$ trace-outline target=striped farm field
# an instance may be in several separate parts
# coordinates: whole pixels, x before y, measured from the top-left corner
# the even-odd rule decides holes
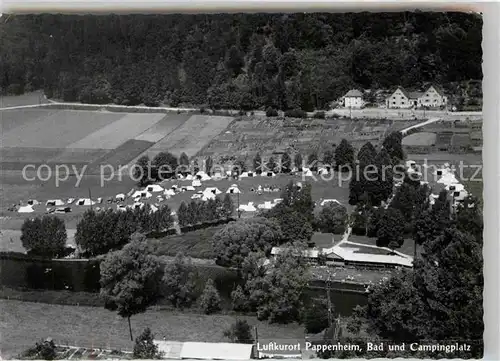
[[[98,159],[93,161],[90,165],[88,171],[91,174],[93,174],[100,171],[101,166],[105,166],[110,165],[115,169],[121,166],[127,165],[134,157],[138,156],[153,145],[154,143],[142,140],[130,139],[115,149],[107,153]]]
[[[142,133],[135,137],[135,140],[146,141],[155,143],[159,141],[166,136],[174,131],[184,123],[190,118],[190,114],[170,114],[165,116],[159,121],[151,127]]]
[[[184,152],[189,156],[193,156],[207,144],[216,136],[226,129],[233,119],[232,117],[193,115],[181,126],[154,145],[147,153],[151,158],[162,151],[171,151],[178,155]]]
[[[25,109],[21,110],[20,109],[16,110],[6,110],[0,111],[0,134],[2,137],[8,132],[14,129],[22,126],[29,123],[38,121],[51,116],[61,111],[60,110],[54,109]]]
[[[60,111],[51,115],[15,128],[8,132],[2,134],[1,140],[3,147],[28,147],[51,148],[61,148],[65,147],[87,135],[92,133],[121,118],[123,115],[111,113],[102,113],[83,111]]]
[[[80,137],[79,140],[66,146],[69,148],[97,149],[101,148],[108,149],[113,149],[130,139],[132,139],[155,124],[163,118],[165,114],[157,114],[153,113],[147,114],[130,113],[123,116],[124,114],[102,113],[106,115],[111,114],[118,117],[119,119],[103,127],[84,137]],[[95,113],[101,115],[101,113]]]
[[[56,156],[49,159],[48,163],[89,163],[94,161],[106,155],[110,151],[106,149],[86,149],[70,148],[66,148]]]

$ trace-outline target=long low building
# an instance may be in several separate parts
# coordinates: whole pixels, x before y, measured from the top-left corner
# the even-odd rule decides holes
[[[254,358],[254,344],[224,343],[196,342],[161,341],[156,340],[154,342],[158,347],[158,351],[162,354],[162,358],[165,359],[176,360],[174,359],[193,360],[246,360]]]

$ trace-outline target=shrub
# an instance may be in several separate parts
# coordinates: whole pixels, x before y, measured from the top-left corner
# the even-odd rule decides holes
[[[144,330],[140,336],[136,338],[133,353],[134,358],[139,359],[154,359],[158,357],[158,346],[153,342],[154,336],[148,327],[144,329]]]
[[[246,320],[238,320],[230,326],[231,327],[224,332],[224,336],[228,338],[233,342],[247,344],[252,344],[254,340],[252,334],[250,326]]]
[[[285,111],[285,117],[298,118],[307,118],[307,113],[304,111],[300,109],[292,109],[294,110],[289,110]]]
[[[204,114],[206,111],[204,107],[201,107],[199,111],[200,111],[201,114]]]
[[[213,280],[210,278],[207,282],[204,290],[201,296],[200,301],[200,306],[205,314],[211,314],[221,310],[221,301],[220,296],[216,288],[215,288]]]
[[[318,119],[325,119],[326,117],[326,115],[324,111],[320,111],[318,112],[317,112],[313,114],[313,118]]]
[[[303,317],[303,321],[306,333],[316,334],[322,331],[328,327],[328,305],[322,300],[320,301],[313,301],[305,310]]]
[[[266,116],[269,117],[273,117],[278,116],[278,111],[271,107],[268,107],[266,110]]]

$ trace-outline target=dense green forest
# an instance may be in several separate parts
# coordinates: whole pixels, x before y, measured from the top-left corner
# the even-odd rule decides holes
[[[69,101],[127,104],[166,105],[177,106],[181,104],[206,105],[212,108],[255,109],[270,106],[283,109],[301,108],[305,110],[322,109],[353,87],[379,89],[400,85],[415,89],[430,81],[445,85],[482,77],[482,18],[478,14],[455,13],[402,12],[397,13],[362,13],[260,14],[81,16],[57,15],[11,15],[0,18],[0,85],[4,92],[18,93],[42,87],[48,96]]]

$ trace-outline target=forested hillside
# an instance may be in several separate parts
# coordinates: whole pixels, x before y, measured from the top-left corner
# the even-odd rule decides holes
[[[165,105],[176,106],[180,104],[207,105],[213,108],[253,109],[270,106],[283,109],[300,108],[310,111],[314,108],[324,108],[352,87],[373,88],[388,88],[398,85],[416,89],[427,81],[445,84],[482,78],[482,18],[476,14],[406,12],[402,13],[290,14],[78,16],[56,15],[3,16],[0,20],[0,87],[10,93],[21,93],[26,90],[43,88],[48,96],[65,100],[98,103]]]

